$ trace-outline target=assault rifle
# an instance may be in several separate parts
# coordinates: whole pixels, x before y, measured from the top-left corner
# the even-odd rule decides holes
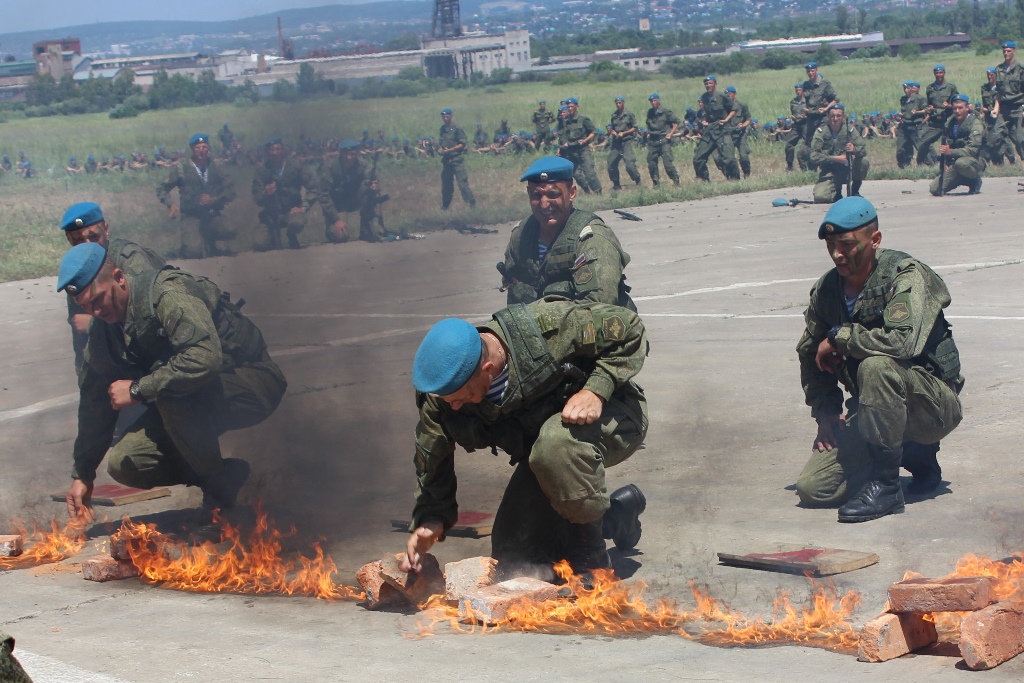
[[[938,180],[939,181],[938,196],[944,196],[944,180],[946,169],[946,156],[940,153],[939,157],[940,169]],[[945,146],[947,142],[945,131],[941,138],[940,147]]]

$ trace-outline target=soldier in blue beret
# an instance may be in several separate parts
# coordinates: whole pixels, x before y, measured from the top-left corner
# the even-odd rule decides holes
[[[933,491],[943,483],[937,457],[939,441],[955,429],[963,416],[958,394],[964,385],[957,348],[943,311],[952,301],[945,283],[930,267],[903,252],[880,248],[881,236],[876,209],[866,198],[842,198],[829,209],[817,232],[835,266],[812,287],[810,304],[805,313],[805,329],[797,348],[806,401],[818,426],[812,456],[797,481],[797,492],[806,506],[839,506],[839,522],[861,522],[904,511],[904,494],[898,477],[901,465],[914,476],[906,492],[914,496]],[[842,387],[849,393],[844,416]]]
[[[252,197],[261,210],[257,216],[268,232],[267,242],[257,243],[256,250],[269,250],[281,248],[281,231],[285,231],[290,249],[301,248],[298,236],[305,228],[307,211],[320,202],[320,181],[308,166],[292,157],[280,136],[275,135],[268,139],[266,146],[266,157],[264,163],[255,172],[251,188]]]
[[[230,510],[250,471],[246,461],[222,458],[218,438],[224,431],[256,425],[270,415],[279,404],[287,385],[281,371],[270,357],[260,331],[214,283],[170,267],[130,274],[117,266],[115,258],[97,242],[85,242],[71,248],[60,263],[57,288],[73,297],[76,303],[93,316],[84,365],[79,380],[78,434],[73,448],[72,482],[65,496],[70,517],[93,521],[91,498],[97,468],[106,456],[108,473],[120,484],[141,488],[181,484],[201,486],[204,510]],[[146,409],[111,447],[118,411],[142,403]]]
[[[575,168],[576,179],[585,193],[601,194],[602,187],[595,168],[591,146],[597,136],[597,129],[590,117],[579,113],[577,98],[567,98],[566,113],[558,120],[557,131],[559,143],[558,155],[572,162]]]
[[[952,97],[958,93],[957,87],[945,78],[946,72],[943,64],[937,64],[933,70],[935,81],[926,87],[926,98],[928,105],[928,115],[925,124],[919,134],[917,160],[917,164],[934,165],[938,160],[938,155],[935,147],[942,137],[943,131],[952,113]]]
[[[371,242],[381,242],[386,235],[381,221],[374,225],[379,203],[386,201],[388,197],[380,194],[380,182],[375,166],[360,154],[361,144],[353,139],[343,139],[338,143],[339,155],[321,165],[319,183],[319,200],[325,223],[325,235],[328,242],[343,243],[351,238],[348,223],[341,214],[358,211],[360,222],[359,239]]]
[[[1000,100],[998,81],[998,71],[996,67],[989,67],[986,72],[987,82],[981,86],[981,111],[980,115],[986,129],[986,133],[981,156],[989,160],[996,165],[1002,165],[1004,157],[1012,164],[1016,163],[1016,149],[1010,137],[1006,123],[1001,115],[1002,104]]]
[[[529,303],[550,295],[558,295],[574,300],[595,301],[623,306],[635,311],[623,271],[630,260],[613,231],[595,214],[577,209],[573,205],[577,192],[573,164],[564,158],[551,156],[538,159],[522,174],[521,181],[526,182],[532,214],[513,230],[502,266],[502,291],[508,291],[508,304]]]
[[[736,115],[737,111],[733,100],[723,93],[716,92],[717,86],[717,78],[710,74],[704,80],[705,93],[700,97],[701,111],[703,119],[703,133],[694,151],[693,162],[696,177],[703,182],[711,182],[707,162],[714,152],[716,164],[723,172],[728,180],[738,180],[740,171],[735,158],[735,152],[731,132],[733,119]]]
[[[918,92],[915,82],[907,81],[903,83],[904,94],[900,99],[901,120],[898,127],[896,159],[899,168],[905,168],[913,164],[918,152],[920,135],[928,113],[927,100]]]
[[[941,196],[962,185],[967,186],[969,194],[979,194],[982,183],[982,173],[986,166],[985,159],[981,156],[985,133],[985,125],[972,111],[970,100],[965,94],[952,95],[953,114],[947,123],[942,135],[944,142],[938,149],[938,153],[942,159],[945,170],[939,172],[929,187],[932,195]]]
[[[1000,114],[1007,128],[1008,137],[1014,146],[1018,157],[1024,160],[1024,126],[1021,121],[1024,116],[1024,68],[1015,59],[1016,45],[1014,41],[1005,41],[1002,45],[1003,62],[997,65],[997,80],[1000,104]]]
[[[647,505],[643,493],[632,483],[608,495],[605,470],[629,458],[641,444],[648,427],[646,400],[634,380],[647,354],[647,336],[639,316],[623,308],[594,302],[577,303],[555,297],[528,304],[517,304],[496,313],[493,320],[478,327],[459,319],[443,319],[428,332],[415,355],[412,373],[420,419],[416,431],[417,490],[404,563],[405,570],[420,570],[422,556],[457,522],[458,510],[454,457],[457,444],[469,449],[501,448],[516,466],[494,519],[491,548],[502,576],[519,575],[523,570],[547,572],[553,578],[551,564],[565,558],[576,573],[611,566],[604,539],[612,539],[620,549],[634,548],[641,536],[640,516]]]
[[[468,146],[468,139],[463,129],[453,123],[453,111],[447,108],[441,111],[442,124],[438,138],[438,152],[441,156],[442,160],[441,188],[442,210],[448,210],[454,195],[454,187],[456,182],[463,200],[471,208],[475,208],[475,198],[468,182],[468,174],[465,167],[464,157]]]
[[[794,171],[794,161],[796,161],[801,171],[807,170],[809,150],[809,146],[806,144],[807,106],[802,83],[797,83],[794,87],[794,97],[790,102],[790,108],[792,124],[789,130],[784,133],[784,139],[786,144],[785,151],[785,157],[788,171]]]
[[[218,243],[232,241],[238,232],[222,214],[227,204],[234,200],[236,193],[233,180],[210,157],[209,135],[198,133],[190,138],[191,157],[181,161],[170,168],[168,177],[156,190],[157,197],[168,209],[168,217],[174,219],[181,215],[181,247],[179,253],[182,258],[198,258],[232,254],[231,249]],[[178,193],[178,203],[174,202],[171,194],[176,189]]]
[[[99,205],[92,202],[82,202],[73,205],[66,210],[59,225],[71,247],[84,243],[94,243],[102,247],[118,267],[123,271],[135,274],[163,267],[166,263],[163,257],[149,249],[123,238],[110,238],[108,224]],[[84,353],[88,340],[88,330],[93,317],[75,302],[73,297],[68,294],[68,322],[71,328],[76,371],[80,375],[84,362]]]
[[[816,130],[812,139],[810,154],[810,162],[819,170],[819,176],[813,188],[814,203],[832,203],[838,201],[843,195],[843,187],[850,183],[850,196],[858,196],[863,182],[870,168],[868,152],[864,138],[853,130],[846,118],[844,105],[838,103],[829,111],[826,123]]]
[[[557,134],[552,130],[556,120],[555,112],[549,111],[545,100],[538,101],[538,108],[533,114],[531,119],[535,127],[536,143],[538,150],[542,145],[545,152],[549,150],[552,144],[557,138]]]
[[[648,170],[653,186],[658,187],[660,182],[659,159],[664,167],[666,173],[676,187],[680,185],[680,176],[675,166],[672,150],[673,143],[681,122],[678,116],[671,110],[663,107],[659,93],[652,93],[648,98],[650,105],[646,115],[647,137],[648,146],[647,163]]]
[[[729,85],[726,89],[727,96],[733,101],[736,113],[731,122],[730,132],[733,139],[733,146],[738,158],[740,168],[744,178],[748,178],[751,172],[749,138],[753,119],[748,105],[738,99],[738,93],[736,87]]]
[[[610,139],[609,146],[609,154],[607,162],[607,172],[612,184],[612,191],[621,190],[619,164],[624,163],[627,174],[637,187],[641,187],[641,177],[636,165],[635,151],[638,128],[635,114],[626,108],[624,97],[618,95],[615,99],[615,111],[611,114],[610,123],[608,129]]]
[[[829,110],[839,103],[839,96],[831,83],[818,73],[818,64],[812,61],[805,65],[807,78],[803,84],[803,93],[807,106],[806,114],[805,143],[809,150],[816,130],[823,124]]]

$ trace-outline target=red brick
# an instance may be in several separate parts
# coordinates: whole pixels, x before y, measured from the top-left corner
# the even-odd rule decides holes
[[[445,590],[445,580],[436,557],[430,554],[422,554],[420,572],[405,572],[401,570],[400,565],[406,553],[400,553],[387,556],[381,560],[381,575],[386,582],[395,588],[411,603],[415,605],[420,605],[433,595],[444,594]]]
[[[129,561],[118,560],[108,556],[95,556],[82,563],[83,578],[93,581],[102,582],[131,578],[139,575],[138,569]]]
[[[861,631],[858,655],[859,661],[874,662],[888,661],[938,641],[934,622],[925,620],[921,614],[911,613],[897,614],[885,613],[867,623]]]
[[[890,586],[888,591],[890,607],[889,611],[897,613],[916,612],[923,613],[953,611],[973,611],[982,609],[996,601],[991,595],[992,587],[990,579],[983,577],[961,577],[941,579],[922,578],[901,581]]]
[[[0,556],[7,557],[20,556],[23,551],[23,537],[20,535],[0,535]]]
[[[392,586],[385,582],[381,572],[381,561],[375,561],[366,564],[356,572],[356,579],[366,594],[367,607],[372,610],[385,608],[391,606],[407,603],[402,593]]]
[[[960,624],[960,651],[966,665],[973,670],[990,669],[1010,659],[1024,651],[1024,605],[1016,603],[999,603],[965,616]]]
[[[109,537],[109,549],[111,557],[118,560],[131,560],[130,555],[128,551],[128,547],[130,539],[124,536],[116,534]]]
[[[446,599],[453,601],[457,600],[463,595],[470,590],[493,585],[495,580],[497,561],[489,557],[475,557],[446,564],[444,570]]]
[[[538,602],[558,598],[559,587],[541,580],[528,577],[520,577],[482,588],[471,590],[459,597],[459,614],[462,619],[474,619],[491,625],[506,619],[510,608],[515,603],[521,601],[533,601]]]

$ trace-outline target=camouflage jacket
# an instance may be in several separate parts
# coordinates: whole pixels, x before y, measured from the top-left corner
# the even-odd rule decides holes
[[[672,111],[663,107],[656,109],[652,107],[648,110],[646,117],[646,123],[650,137],[654,141],[658,141],[665,138],[672,130],[673,125],[677,126],[681,124],[679,117],[675,115]]]
[[[954,378],[959,378],[959,356],[942,311],[952,302],[948,290],[942,279],[926,265],[904,253],[879,248],[877,266],[867,280],[854,306],[852,316],[847,312],[841,278],[834,267],[817,281],[810,291],[810,304],[805,313],[805,329],[797,346],[801,375],[806,402],[815,418],[841,414],[843,397],[840,382],[853,397],[859,394],[856,379],[860,361],[870,356],[884,356],[928,367],[933,374],[940,375],[939,364]],[[834,326],[839,328],[835,338],[838,349],[843,357],[834,374],[819,370],[815,363],[816,350]]]
[[[443,154],[443,161],[450,162],[460,159],[462,155],[466,153],[466,149],[468,145],[468,139],[463,129],[453,125],[451,126],[442,126],[439,131],[438,144],[438,149],[446,149],[454,147],[460,144],[464,146],[458,151],[447,152]]]
[[[988,111],[985,114],[985,121],[991,123],[993,120],[992,112],[999,98],[998,89],[998,84],[990,84],[986,81],[981,87],[981,100],[983,108]]]
[[[456,443],[468,450],[501,448],[516,462],[528,456],[544,422],[561,411],[567,400],[581,389],[588,389],[606,400],[632,380],[643,366],[648,346],[644,325],[636,314],[619,307],[596,303],[579,304],[554,297],[525,305],[526,314],[537,325],[530,334],[510,339],[496,319],[477,328],[495,334],[509,351],[509,383],[500,403],[463,404],[457,412],[437,396],[416,393],[419,420],[416,430],[415,463],[417,478],[416,501],[412,516],[413,529],[427,519],[443,521],[446,530],[454,524],[458,515],[454,461]],[[527,387],[521,369],[530,367],[529,348],[547,349],[556,369],[568,363],[583,371],[585,377],[579,380],[557,373],[549,373],[542,387],[535,382]]]
[[[923,95],[917,94],[912,96],[903,95],[900,99],[900,103],[903,120],[901,125],[905,127],[909,126],[913,128],[919,126],[924,120],[927,115],[924,111],[927,107],[928,103],[926,99]],[[920,113],[914,113],[915,111]]]
[[[830,82],[819,75],[815,81],[806,80],[803,85],[804,96],[808,110],[816,110],[825,107],[830,103],[839,99],[838,95]],[[816,111],[810,111],[808,115],[815,116],[822,116]]]
[[[951,102],[951,98],[958,93],[956,86],[947,80],[941,86],[934,82],[926,87],[926,97],[929,106],[934,107],[935,111],[930,116],[928,122],[929,126],[936,127],[942,127],[952,114],[952,110],[943,105]]]
[[[549,295],[558,295],[574,300],[582,300],[621,305],[636,310],[628,294],[623,271],[630,259],[612,230],[596,214],[574,209],[562,230],[550,246],[543,259],[539,258],[538,241],[540,227],[535,217],[531,216],[520,223],[513,231],[505,255],[505,274],[516,282],[508,288],[508,304],[530,303]]]
[[[854,157],[864,159],[867,155],[867,148],[864,139],[852,129],[849,123],[844,122],[838,134],[834,135],[827,124],[819,126],[814,133],[811,144],[810,157],[812,163],[825,169],[832,166],[843,165],[829,157],[846,154],[845,149],[847,142],[852,142],[855,148]]]
[[[705,123],[715,123],[727,117],[735,108],[733,101],[727,96],[716,91],[713,95],[706,92],[700,96],[700,100],[703,104],[702,113],[703,119]]]
[[[613,139],[613,141],[628,141],[634,138],[636,134],[637,122],[635,114],[624,108],[620,114],[617,110],[612,113],[610,119],[610,123],[611,129],[617,133],[621,134],[627,131],[633,131],[625,135],[621,135]]]
[[[957,125],[955,116],[950,118],[944,129],[944,136],[951,149],[950,159],[955,160],[962,157],[968,157],[979,159],[985,135],[985,125],[974,113],[969,113],[962,124]]]
[[[21,666],[13,654],[15,643],[14,638],[0,630],[0,680],[3,683],[32,683],[31,679]]]
[[[1001,106],[1005,109],[1001,114],[1008,115],[1010,111],[1019,110],[1024,104],[1024,68],[1015,59],[1009,66],[1004,63],[997,65],[997,84],[1000,96]]]
[[[236,193],[232,178],[222,170],[220,166],[211,159],[208,163],[205,179],[190,159],[186,158],[170,168],[167,180],[158,186],[156,193],[160,202],[169,208],[173,203],[170,196],[173,189],[178,189],[181,214],[193,217],[203,217],[219,213],[229,203],[235,199]],[[200,196],[207,193],[214,199],[213,204],[200,205]]]
[[[320,189],[318,197],[325,224],[330,227],[338,218],[340,211],[352,211],[360,209],[364,202],[371,180],[375,179],[371,163],[362,158],[356,159],[350,168],[344,167],[340,156],[327,160],[321,167],[319,174]]]
[[[538,110],[532,114],[532,121],[535,127],[535,131],[541,135],[545,135],[550,134],[551,126],[555,121],[555,116],[554,112],[547,110],[542,111]]]
[[[310,168],[293,156],[279,169],[271,168],[269,160],[257,169],[254,175],[252,185],[252,195],[256,204],[266,210],[279,214],[288,214],[292,208],[301,207],[307,210],[319,202],[320,183]],[[276,184],[273,194],[267,194],[265,187],[271,183]],[[302,191],[304,187],[306,193],[304,202]]]
[[[560,144],[569,144],[574,146],[578,146],[579,141],[584,139],[592,133],[596,133],[596,128],[591,119],[587,116],[578,114],[576,118],[571,119],[567,117],[560,120],[558,126],[558,135]]]
[[[110,446],[118,414],[110,405],[108,388],[113,381],[128,379],[138,381],[142,398],[148,402],[164,396],[175,397],[186,396],[213,380],[222,372],[267,359],[265,342],[259,330],[217,286],[209,280],[168,267],[128,276],[129,300],[123,324],[110,324],[98,319],[93,319],[80,382],[80,399],[78,413],[78,435],[73,449],[74,460],[73,477],[89,482],[95,478],[96,469]]]
[[[752,119],[748,105],[737,99],[734,102],[736,113],[732,119],[730,120],[729,127],[734,129],[738,127],[740,123],[748,122]],[[744,130],[749,129],[749,126],[743,129]]]
[[[791,117],[792,117],[795,124],[806,118],[807,112],[807,104],[806,99],[802,97],[798,98],[794,97],[790,102]]]

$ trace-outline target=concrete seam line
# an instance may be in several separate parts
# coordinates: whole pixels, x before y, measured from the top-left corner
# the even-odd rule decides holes
[[[48,683],[132,683],[124,679],[86,670],[51,657],[35,654],[18,648],[14,654],[30,677],[35,681],[44,681]]]

